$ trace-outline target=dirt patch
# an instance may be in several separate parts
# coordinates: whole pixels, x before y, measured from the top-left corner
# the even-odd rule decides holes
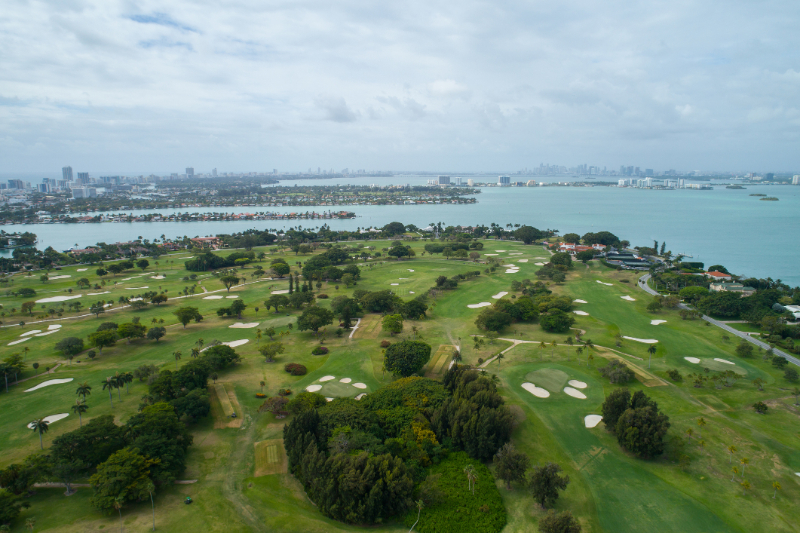
[[[447,366],[452,359],[453,352],[457,348],[453,345],[440,345],[436,352],[432,355],[425,372],[425,377],[432,378],[438,377],[446,370]]]
[[[219,383],[217,383],[210,388],[212,414],[214,418],[214,429],[229,428],[238,428],[242,426],[243,414],[232,384]],[[231,419],[230,415],[235,412],[237,417]]]
[[[284,449],[283,439],[272,439],[254,443],[255,451],[255,468],[254,477],[276,474],[283,474],[288,472],[288,459]]]
[[[358,329],[354,332],[353,337],[355,339],[377,339],[381,332],[382,325],[381,320],[382,316],[375,314],[366,314],[360,321]]]

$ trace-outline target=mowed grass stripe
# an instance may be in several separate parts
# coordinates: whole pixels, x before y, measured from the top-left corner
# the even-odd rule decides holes
[[[231,416],[234,412],[233,406],[223,383],[216,383],[214,386],[216,394],[222,408],[224,415],[227,417]]]
[[[426,372],[426,377],[432,377],[441,373],[448,362],[451,359],[455,346],[451,345],[441,345],[434,354],[428,364],[428,369]]]
[[[284,448],[282,439],[272,439],[254,443],[255,457],[255,468],[254,477],[258,477],[268,475],[282,473],[286,473],[288,469],[287,457]]]

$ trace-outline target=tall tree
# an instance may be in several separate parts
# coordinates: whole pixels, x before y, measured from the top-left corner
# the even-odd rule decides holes
[[[88,410],[88,407],[83,400],[77,399],[76,404],[71,407],[74,413],[78,414],[80,427],[82,427],[82,414]]]
[[[560,490],[565,490],[570,480],[568,476],[560,476],[559,474],[562,470],[560,466],[554,463],[547,463],[546,465],[534,467],[529,486],[534,499],[545,509],[548,504],[552,504],[558,499]]]
[[[513,444],[509,442],[504,445],[497,453],[494,458],[495,470],[496,476],[506,482],[506,488],[510,491],[512,482],[523,482],[529,465],[529,458],[522,452],[517,451]]]

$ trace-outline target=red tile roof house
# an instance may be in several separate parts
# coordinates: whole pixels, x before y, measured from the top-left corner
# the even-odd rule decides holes
[[[603,252],[605,250],[606,246],[602,244],[594,244],[590,246],[571,243],[559,243],[559,252],[566,252],[572,254],[570,255],[575,255],[580,252],[587,251],[592,251],[594,250]]]
[[[731,275],[716,271],[712,271],[708,272],[705,272],[705,276],[716,280],[728,280],[733,279]]]
[[[191,240],[196,244],[202,247],[208,246],[216,250],[220,244],[220,239],[216,237],[201,237],[199,238],[192,238]]]

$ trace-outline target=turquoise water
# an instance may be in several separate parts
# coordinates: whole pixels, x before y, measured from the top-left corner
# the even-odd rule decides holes
[[[636,245],[652,245],[653,239],[664,242],[674,254],[684,253],[707,265],[720,263],[735,273],[783,280],[793,286],[800,285],[800,246],[796,243],[800,232],[800,186],[775,186],[760,185],[732,191],[719,186],[712,191],[686,190],[665,191],[593,187],[587,188],[567,187],[483,188],[476,205],[366,206],[344,206],[358,215],[357,219],[325,221],[333,229],[353,229],[384,225],[395,220],[423,227],[432,222],[442,222],[448,225],[528,224],[543,229],[556,229],[563,233],[608,230]],[[30,231],[39,235],[39,247],[52,246],[59,250],[102,242],[127,241],[141,236],[145,238],[201,236],[236,232],[251,228],[316,227],[324,221],[301,221],[280,222],[275,221],[136,223],[25,225],[5,226],[4,231]],[[302,180],[302,184],[372,183],[423,184],[428,177],[396,177],[390,178],[362,178],[357,180]],[[334,207],[255,208],[217,208],[217,211],[234,212],[266,211],[293,212],[339,210]],[[778,202],[759,201],[752,193],[762,193],[780,198]],[[158,212],[203,212],[211,209],[183,209]]]

